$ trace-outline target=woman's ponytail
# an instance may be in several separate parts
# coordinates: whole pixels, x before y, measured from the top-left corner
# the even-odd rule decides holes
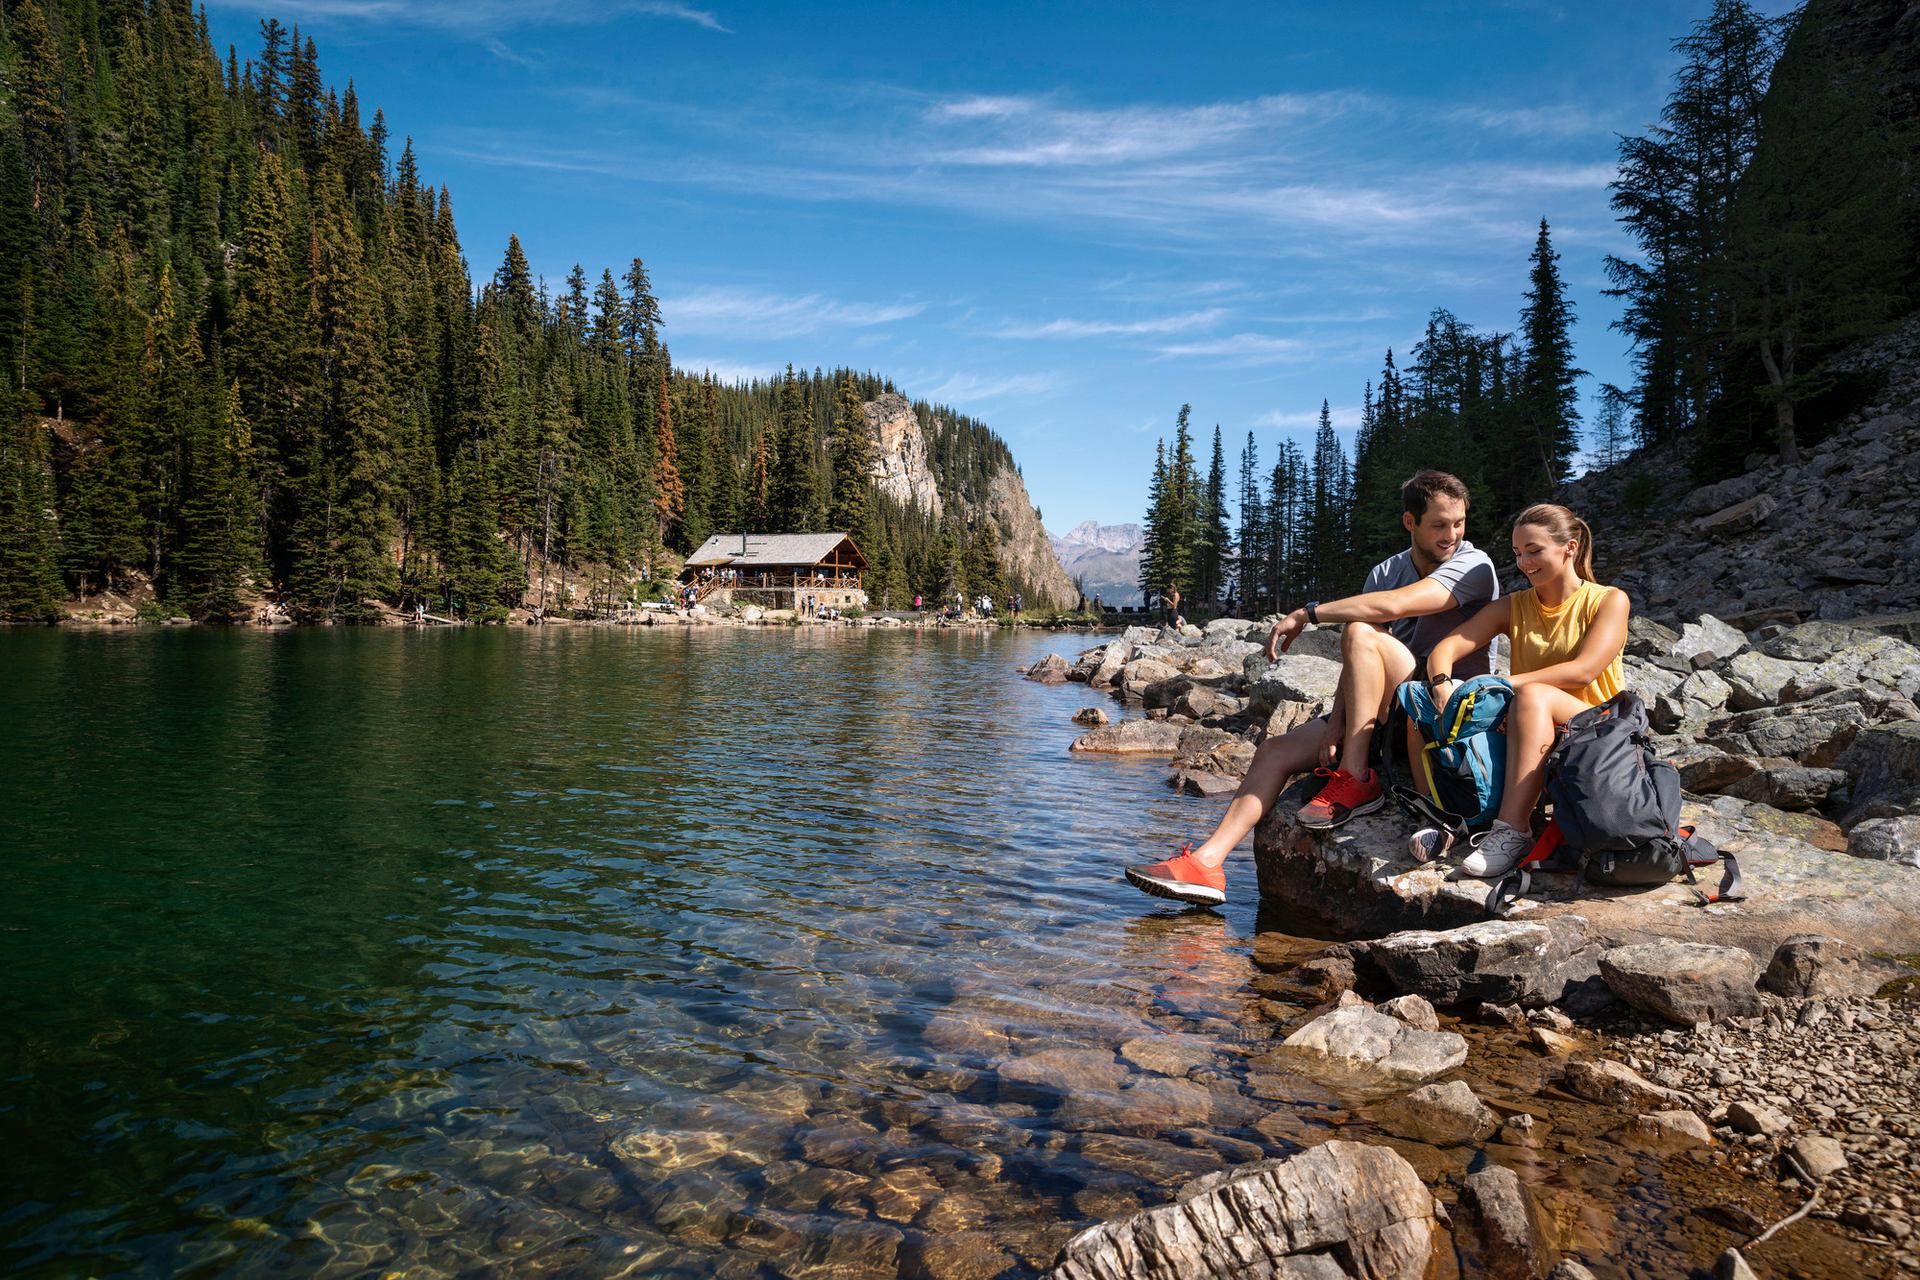
[[[1583,581],[1596,581],[1593,570],[1593,541],[1590,525],[1567,507],[1558,504],[1538,503],[1524,510],[1514,521],[1514,527],[1531,526],[1544,529],[1556,543],[1563,547],[1570,541],[1577,541],[1578,546],[1574,562],[1575,574]]]

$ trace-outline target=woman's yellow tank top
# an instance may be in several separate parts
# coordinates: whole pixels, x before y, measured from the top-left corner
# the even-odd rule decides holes
[[[1558,606],[1550,609],[1540,605],[1532,588],[1508,595],[1509,608],[1508,636],[1511,648],[1511,670],[1518,675],[1539,670],[1573,659],[1610,588],[1585,580],[1575,592]],[[1600,705],[1616,695],[1625,687],[1620,654],[1616,653],[1603,671],[1586,687],[1570,691],[1576,698],[1590,706]]]

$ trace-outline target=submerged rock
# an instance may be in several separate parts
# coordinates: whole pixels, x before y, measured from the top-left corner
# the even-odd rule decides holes
[[[1283,1159],[1258,1162],[1202,1178],[1182,1191],[1177,1201],[1083,1231],[1070,1240],[1047,1275],[1050,1280],[1221,1280],[1256,1275],[1313,1277],[1317,1280],[1418,1280],[1428,1273],[1435,1242],[1434,1201],[1410,1163],[1383,1146],[1333,1141]]]
[[[1366,1086],[1424,1082],[1463,1064],[1467,1055],[1466,1041],[1457,1033],[1424,1031],[1360,1004],[1324,1014],[1288,1036],[1276,1052],[1303,1074],[1328,1082]]]
[[[1438,1145],[1453,1145],[1485,1140],[1500,1128],[1500,1118],[1479,1099],[1464,1081],[1429,1084],[1374,1108],[1371,1116],[1381,1128],[1395,1136]]]
[[[1690,1110],[1666,1110],[1635,1117],[1609,1135],[1623,1145],[1637,1151],[1655,1154],[1670,1154],[1712,1144],[1712,1135],[1705,1121]]]

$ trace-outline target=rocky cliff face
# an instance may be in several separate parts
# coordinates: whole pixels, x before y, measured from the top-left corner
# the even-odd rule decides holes
[[[939,520],[954,506],[964,521],[990,514],[1002,531],[1001,562],[1006,573],[1026,588],[1029,607],[1067,607],[1078,601],[1075,586],[1056,555],[1018,472],[1008,465],[997,468],[988,485],[984,512],[975,509],[962,494],[942,494],[932,468],[928,443],[910,401],[896,393],[886,393],[862,406],[876,437],[878,450],[872,473],[877,487],[897,504],[913,506]]]
[[[889,392],[862,406],[879,446],[873,473],[876,487],[895,503],[916,508],[938,519],[944,508],[931,466],[927,445],[912,406],[904,396]]]

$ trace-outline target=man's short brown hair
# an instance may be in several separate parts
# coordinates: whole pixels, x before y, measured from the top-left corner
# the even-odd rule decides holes
[[[1423,469],[1404,482],[1401,487],[1404,510],[1413,516],[1416,522],[1423,519],[1428,505],[1437,496],[1451,497],[1470,507],[1470,496],[1466,485],[1454,475],[1430,469]]]

